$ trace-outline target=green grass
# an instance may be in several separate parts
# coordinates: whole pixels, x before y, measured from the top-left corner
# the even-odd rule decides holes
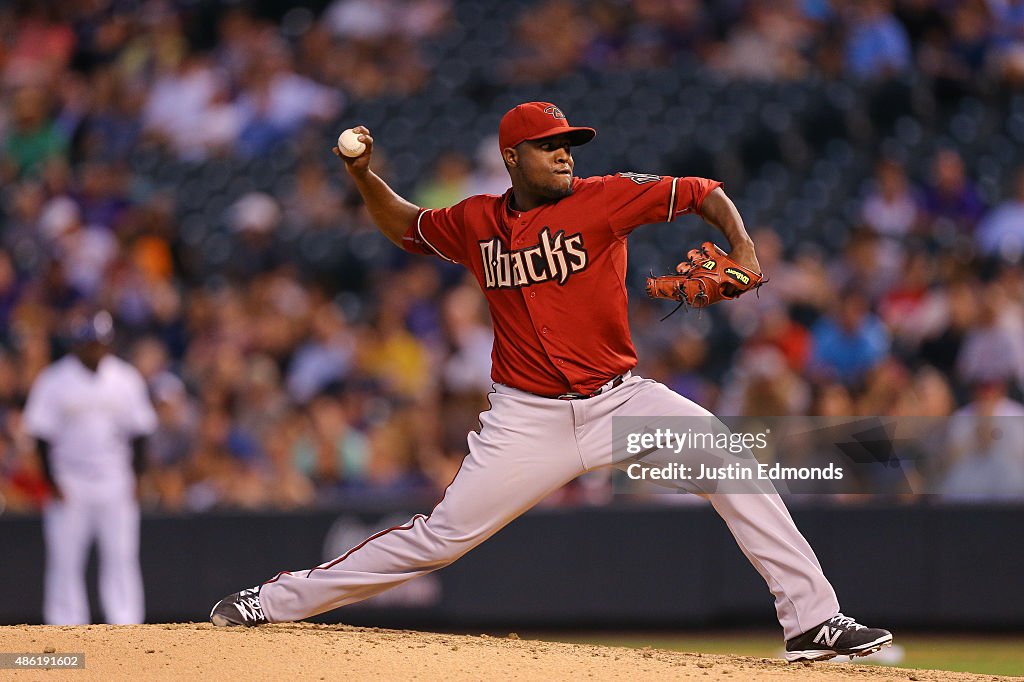
[[[906,657],[895,667],[930,669],[1002,675],[1024,676],[1024,635],[931,634],[905,635],[897,632],[894,643],[903,647]],[[636,633],[623,634],[607,633],[580,634],[562,633],[520,633],[524,639],[593,644],[639,648],[646,646],[660,649],[717,654],[727,654],[760,657],[777,657],[784,646],[781,637],[760,632],[744,633],[676,634],[659,632],[646,634]]]

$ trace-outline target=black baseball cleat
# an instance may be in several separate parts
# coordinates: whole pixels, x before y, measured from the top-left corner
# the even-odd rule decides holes
[[[214,605],[210,615],[211,622],[216,626],[255,626],[268,623],[263,611],[259,595],[261,586],[256,586],[230,595],[222,599]]]
[[[829,620],[794,638],[787,641],[785,657],[788,662],[828,660],[840,654],[853,657],[867,655],[892,644],[892,634],[887,630],[863,626],[851,618],[840,613]]]

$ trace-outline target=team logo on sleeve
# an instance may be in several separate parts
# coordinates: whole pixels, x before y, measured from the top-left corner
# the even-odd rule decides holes
[[[484,284],[486,289],[516,288],[556,280],[560,285],[565,283],[571,274],[581,271],[588,266],[588,254],[584,246],[582,233],[566,236],[564,229],[552,234],[549,227],[545,227],[539,234],[539,243],[528,248],[506,251],[499,238],[495,237],[487,241],[478,241],[483,263]]]
[[[648,174],[631,172],[621,172],[617,174],[620,177],[628,179],[639,185],[660,181],[662,176],[652,174]]]

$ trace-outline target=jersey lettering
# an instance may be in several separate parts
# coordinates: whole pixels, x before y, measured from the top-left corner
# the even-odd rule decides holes
[[[545,227],[539,234],[538,244],[522,249],[506,251],[498,237],[478,242],[483,263],[484,284],[486,289],[518,288],[553,280],[564,285],[571,274],[581,271],[588,266],[588,257],[581,232],[566,237],[564,229],[552,234],[549,227]]]

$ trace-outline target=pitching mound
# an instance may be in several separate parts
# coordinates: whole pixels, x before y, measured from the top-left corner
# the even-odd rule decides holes
[[[716,680],[925,680],[937,682],[1002,679],[988,675],[881,668],[864,665],[822,663],[793,665],[776,660],[519,640],[514,634],[506,638],[441,634],[308,624],[279,624],[252,629],[216,628],[204,623],[131,626],[0,626],[0,652],[29,652],[86,653],[86,669],[69,671],[3,670],[4,679],[72,679],[77,681],[213,679],[276,680],[408,680],[453,682],[463,680]]]

